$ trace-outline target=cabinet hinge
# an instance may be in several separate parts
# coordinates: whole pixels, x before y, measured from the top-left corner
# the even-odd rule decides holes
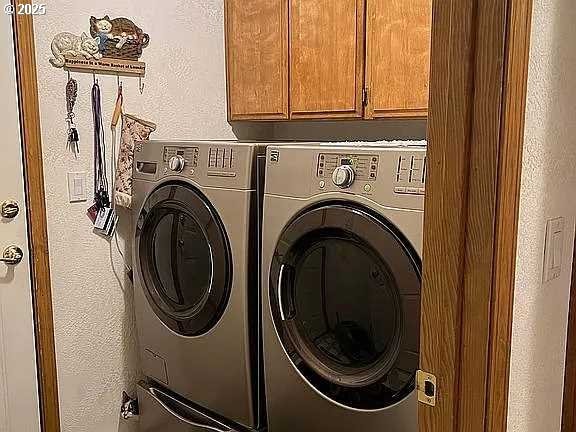
[[[368,106],[369,102],[369,90],[368,88],[364,88],[362,94],[362,103],[364,107]]]
[[[420,403],[434,407],[436,406],[437,392],[437,378],[432,374],[419,370],[417,373],[417,389],[418,399]]]

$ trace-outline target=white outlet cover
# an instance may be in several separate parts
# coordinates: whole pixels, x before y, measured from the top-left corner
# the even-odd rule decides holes
[[[553,219],[548,221],[546,227],[546,235],[544,259],[543,280],[544,283],[548,282],[560,277],[562,271],[562,267],[564,244],[564,217]]]
[[[68,175],[68,185],[69,201],[72,203],[79,202],[83,202],[87,201],[86,184],[86,172],[69,172]]]

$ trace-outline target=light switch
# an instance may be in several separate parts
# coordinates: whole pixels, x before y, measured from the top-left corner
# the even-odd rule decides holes
[[[562,267],[564,243],[564,218],[556,218],[558,219],[549,220],[546,229],[546,238],[544,260],[543,282],[547,282],[560,277],[562,271]]]
[[[86,172],[72,172],[68,174],[68,184],[69,200],[71,203],[78,202],[82,202],[87,201],[86,188]]]

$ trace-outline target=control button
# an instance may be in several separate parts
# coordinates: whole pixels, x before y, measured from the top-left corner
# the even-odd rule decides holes
[[[364,187],[364,191],[366,192],[370,192],[372,188],[371,187],[369,184],[366,184]]]
[[[178,155],[177,156],[173,156],[169,161],[169,167],[171,171],[176,172],[182,172],[186,164],[185,160],[182,156]]]
[[[325,183],[326,182],[322,180],[322,181],[319,182],[319,187],[322,189],[324,189],[326,185]]]
[[[406,192],[406,187],[395,187],[394,190],[395,193],[401,194],[405,194]]]
[[[419,190],[419,188],[409,187],[406,188],[406,193],[410,194],[414,194],[416,195],[420,193]]]
[[[348,165],[343,165],[335,169],[332,176],[333,183],[337,186],[341,188],[347,188],[351,186],[355,179],[355,173],[352,167]]]
[[[400,159],[399,166],[399,170],[402,171],[406,171],[410,168],[411,162],[412,161],[408,162],[408,159],[405,157],[401,157]]]
[[[423,159],[413,156],[412,159],[412,170],[414,171],[418,171],[422,170],[423,166]]]
[[[419,188],[418,191],[419,189],[419,194],[424,195],[425,195],[425,188]]]

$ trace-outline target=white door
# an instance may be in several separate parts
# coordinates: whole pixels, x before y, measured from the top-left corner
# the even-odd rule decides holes
[[[39,432],[40,428],[35,345],[30,269],[28,259],[28,242],[22,162],[22,156],[15,72],[14,46],[11,19],[8,15],[0,14],[0,93],[1,97],[0,110],[0,203],[11,199],[19,205],[19,212],[14,218],[0,217],[0,259],[2,259],[4,250],[13,245],[21,248],[23,255],[22,261],[16,265],[0,262],[0,432]]]

